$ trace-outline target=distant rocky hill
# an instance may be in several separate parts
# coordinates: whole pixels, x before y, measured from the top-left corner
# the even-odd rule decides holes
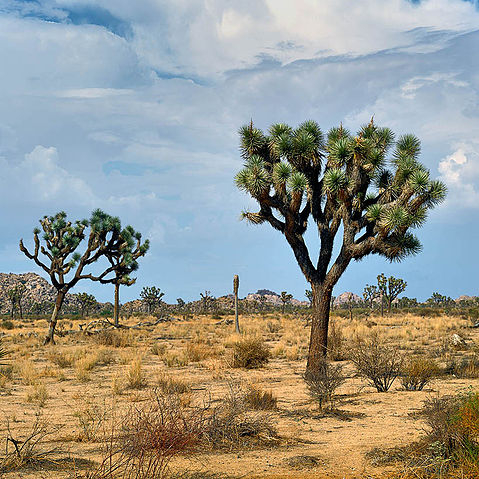
[[[24,312],[46,312],[50,309],[56,298],[56,290],[49,282],[37,274],[29,272],[20,274],[8,273],[0,273],[0,313],[3,314],[9,313],[11,309],[11,304],[8,295],[8,291],[22,284],[26,287],[22,300],[22,308]],[[63,311],[74,310],[78,310],[79,306],[79,302],[74,294],[67,294],[64,301]],[[103,308],[109,304],[98,303],[98,310]]]
[[[246,301],[258,301],[258,302],[262,300],[269,304],[276,306],[282,306],[281,296],[276,293],[268,290],[260,290],[256,293],[249,293],[245,298]],[[296,306],[305,306],[309,305],[309,301],[302,301],[292,298],[289,304]],[[264,294],[260,293],[267,292]]]
[[[7,273],[0,273],[0,313],[8,313],[10,310],[10,302],[8,296],[8,291],[23,283],[26,289],[23,298],[22,303],[26,311],[31,304],[40,303],[53,302],[55,298],[55,290],[45,279],[34,273],[25,273],[21,274]]]
[[[346,304],[350,301],[354,303],[360,302],[363,300],[359,296],[351,292],[344,292],[339,295],[335,298],[334,303],[333,303],[335,307],[340,307]]]

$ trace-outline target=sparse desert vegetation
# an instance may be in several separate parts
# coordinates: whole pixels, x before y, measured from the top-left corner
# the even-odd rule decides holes
[[[235,477],[356,477],[477,477],[478,410],[477,406],[479,331],[465,315],[442,313],[425,317],[400,311],[383,317],[377,312],[366,316],[363,310],[355,309],[352,321],[347,308],[332,311],[333,327],[330,332],[336,352],[315,376],[305,374],[308,338],[308,307],[281,313],[280,309],[240,315],[242,334],[234,333],[234,311],[218,320],[210,313],[158,322],[155,317],[144,316],[141,321],[151,325],[135,329],[138,317],[122,318],[123,328],[103,328],[85,333],[79,326],[85,318],[68,319],[70,332],[59,339],[56,346],[42,346],[45,320],[14,319],[2,338],[1,348],[5,352],[0,371],[0,437],[9,445],[0,458],[0,471],[5,479],[20,477],[98,478]]]

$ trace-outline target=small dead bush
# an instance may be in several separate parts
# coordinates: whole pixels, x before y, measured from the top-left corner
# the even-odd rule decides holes
[[[173,457],[190,453],[194,451],[201,438],[204,410],[200,408],[185,408],[178,396],[168,394],[164,395],[157,390],[146,403],[142,403],[140,407],[132,407],[111,432],[111,436],[105,445],[104,458],[100,464],[90,469],[83,477],[87,479],[163,479],[169,477],[168,466]]]
[[[231,388],[229,395],[225,398],[216,406],[210,409],[205,419],[203,441],[211,447],[215,449],[228,449],[247,448],[275,444],[277,441],[277,434],[271,414],[258,411],[254,412],[248,410],[248,406],[239,388]]]
[[[330,409],[334,409],[335,391],[345,382],[346,378],[343,372],[343,367],[340,365],[334,365],[324,360],[320,364],[318,370],[308,371],[303,375],[303,378],[306,383],[309,393],[314,400],[318,402],[320,410],[327,404]]]
[[[59,452],[58,446],[48,447],[45,444],[51,435],[57,432],[59,428],[51,428],[48,424],[38,413],[34,421],[27,432],[21,437],[15,437],[11,431],[9,422],[8,420],[6,426],[7,432],[4,457],[0,457],[0,474],[24,469],[30,467],[39,467],[48,463],[54,463],[54,455]]]
[[[247,390],[244,395],[244,400],[249,408],[256,410],[273,410],[277,409],[277,399],[271,391],[265,391],[258,387],[251,385]]]
[[[74,411],[73,415],[77,420],[79,429],[75,439],[79,442],[94,442],[99,441],[99,434],[107,416],[106,404],[101,405],[95,404],[89,400],[83,400],[81,406]]]
[[[153,398],[148,405],[140,408],[133,408],[123,421],[120,436],[119,445],[122,451],[129,459],[127,468],[135,472],[135,478],[141,479],[158,478],[164,477],[171,459],[175,456],[192,452],[201,440],[204,420],[204,411],[200,408],[187,408],[183,406],[179,397],[171,394],[165,395],[156,391]]]
[[[368,380],[369,384],[377,389],[378,392],[387,392],[400,374],[403,361],[403,357],[395,348],[382,344],[378,336],[374,334],[367,339],[357,338],[354,346],[351,351],[351,359],[360,375]]]
[[[424,358],[418,358],[406,362],[403,367],[401,372],[400,381],[405,389],[411,391],[421,391],[433,378],[438,376],[440,372],[440,369],[436,362],[432,360]]]
[[[270,352],[262,338],[256,337],[246,337],[233,343],[233,362],[232,366],[236,368],[241,368],[252,369],[259,368],[268,363],[270,356]]]

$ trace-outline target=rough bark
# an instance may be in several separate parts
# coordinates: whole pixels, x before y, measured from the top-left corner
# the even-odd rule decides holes
[[[313,297],[312,308],[312,319],[308,359],[306,367],[307,371],[313,371],[319,369],[320,364],[327,355],[327,348],[329,317],[332,292],[332,288],[320,283],[311,283]]]
[[[52,314],[49,325],[49,329],[46,336],[44,340],[44,345],[51,344],[55,345],[54,335],[57,322],[60,311],[64,300],[65,294],[63,291],[58,291],[57,296]]]

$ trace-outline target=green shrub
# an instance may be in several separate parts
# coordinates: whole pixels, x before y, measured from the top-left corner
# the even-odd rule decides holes
[[[2,320],[0,323],[0,328],[8,330],[10,330],[14,329],[15,325],[13,321],[9,320]]]

